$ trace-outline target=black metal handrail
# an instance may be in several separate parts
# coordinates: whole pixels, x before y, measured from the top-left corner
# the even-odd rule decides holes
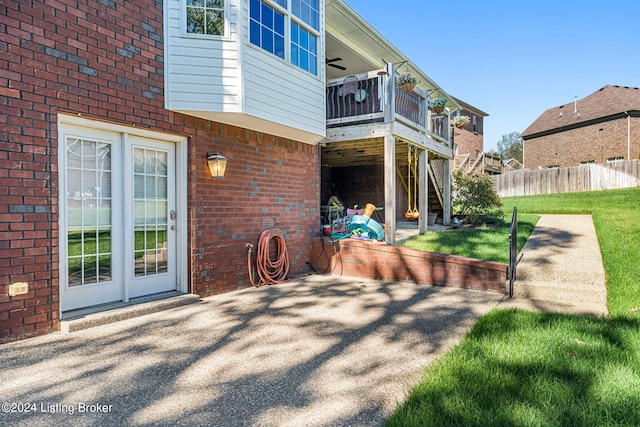
[[[516,279],[516,272],[518,261],[519,261],[517,257],[518,253],[518,231],[517,208],[514,206],[510,228],[509,239],[510,246],[509,251],[509,294],[510,298],[513,298],[513,293],[514,283]]]

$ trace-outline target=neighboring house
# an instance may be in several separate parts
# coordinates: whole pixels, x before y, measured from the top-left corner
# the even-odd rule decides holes
[[[463,127],[454,129],[454,150],[453,169],[461,169],[470,173],[479,173],[498,174],[502,173],[501,161],[498,156],[484,153],[483,136],[484,124],[484,120],[489,114],[459,99],[454,98],[461,108],[454,113],[454,115],[465,116],[469,117],[469,123]]]
[[[511,158],[503,160],[503,165],[505,172],[511,171],[520,170],[524,169],[522,163],[520,163],[517,159],[513,158]]]
[[[484,153],[483,136],[483,125],[484,120],[489,114],[461,100],[456,98],[456,101],[461,105],[461,109],[456,111],[454,114],[469,117],[469,123],[462,128],[456,128],[454,141],[455,145],[454,161],[457,166],[464,162],[473,163]]]
[[[290,277],[308,272],[312,240],[320,235],[320,205],[325,203],[326,176],[345,168],[375,168],[376,191],[381,191],[388,242],[394,240],[397,198],[395,171],[410,144],[420,152],[420,200],[429,198],[428,178],[439,183],[440,210],[449,215],[447,160],[452,156],[447,114],[438,117],[427,110],[427,90],[446,98],[449,113],[459,105],[341,0],[232,0],[202,3],[180,0],[150,1],[78,1],[72,9],[62,3],[37,0],[27,3],[9,0],[0,4],[1,48],[0,68],[0,181],[0,343],[58,330],[60,318],[83,308],[170,291],[208,296],[249,286],[246,243],[256,242],[263,229],[279,228],[285,236],[290,257]],[[393,86],[396,62],[423,80],[414,93],[403,94]],[[206,162],[209,154],[219,153],[228,159],[224,179],[212,178]],[[354,93],[341,89],[352,74],[358,78]],[[372,175],[354,190],[368,202],[373,193],[362,192]],[[355,112],[365,104],[374,109]],[[337,103],[352,109],[346,114]]]
[[[608,162],[637,159],[640,151],[640,88],[608,85],[582,99],[547,110],[522,133],[524,159],[523,164],[526,169],[568,167],[584,164],[597,163],[603,164]]]

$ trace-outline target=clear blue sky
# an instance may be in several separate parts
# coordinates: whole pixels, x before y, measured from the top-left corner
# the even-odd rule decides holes
[[[523,131],[547,109],[584,98],[607,84],[640,88],[640,50],[638,44],[640,29],[640,0],[519,0],[459,1],[407,0],[399,2],[376,0],[346,0],[348,4],[362,16],[447,92],[489,114],[484,123],[484,151],[492,150],[504,134]]]

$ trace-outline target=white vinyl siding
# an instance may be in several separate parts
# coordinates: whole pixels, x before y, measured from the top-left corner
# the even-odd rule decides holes
[[[245,100],[245,112],[252,116],[258,117],[320,135],[324,135],[326,129],[325,110],[325,88],[321,81],[302,70],[292,65],[284,63],[273,57],[269,58],[257,47],[247,46],[244,51]]]
[[[241,80],[238,71],[240,67],[237,37],[234,25],[228,25],[229,31],[228,37],[194,37],[185,34],[182,26],[184,0],[167,0],[166,36],[166,107],[171,110],[217,111],[234,112],[240,111]],[[228,23],[236,21],[235,8],[226,6]]]
[[[165,0],[165,105],[167,109],[211,120],[243,127],[308,143],[316,143],[326,134],[324,67],[319,67],[317,77],[249,43],[249,0],[225,0],[227,33],[224,37],[195,37],[185,34],[181,22],[183,0]],[[320,34],[324,35],[324,2],[320,3]],[[324,36],[318,38],[318,52],[324,52]]]

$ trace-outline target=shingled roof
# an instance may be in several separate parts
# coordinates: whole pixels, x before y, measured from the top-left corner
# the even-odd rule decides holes
[[[580,100],[548,109],[520,135],[525,139],[538,134],[568,127],[572,127],[590,121],[620,114],[632,110],[636,111],[640,110],[640,89],[633,87],[607,85],[597,91]],[[577,112],[573,111],[577,105]]]

